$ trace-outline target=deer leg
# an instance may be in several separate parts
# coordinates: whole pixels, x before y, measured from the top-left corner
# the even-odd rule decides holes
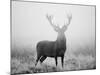
[[[65,55],[61,56],[62,67],[63,67],[64,61],[64,56]]]
[[[41,64],[47,57],[46,56],[42,56],[40,60]]]
[[[37,56],[36,62],[35,65],[36,66],[41,56]]]
[[[57,62],[57,57],[55,57],[56,67],[58,63]]]

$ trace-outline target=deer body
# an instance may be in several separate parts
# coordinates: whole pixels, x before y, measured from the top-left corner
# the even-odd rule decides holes
[[[59,57],[63,55],[64,55],[66,48],[66,40],[65,36],[61,37],[60,38],[59,34],[56,41],[42,41],[37,44],[37,50],[38,54],[43,55],[41,56],[54,57],[58,57],[59,55]]]
[[[34,65],[38,65],[37,64],[40,59],[41,64],[47,57],[51,57],[55,58],[56,64],[57,67],[57,57],[61,57],[62,67],[63,67],[64,56],[66,49],[66,38],[64,33],[66,30],[68,25],[70,24],[71,16],[68,16],[69,21],[67,25],[64,25],[61,29],[60,27],[53,24],[51,18],[52,20],[52,16],[48,16],[47,14],[47,19],[48,19],[51,25],[58,34],[57,39],[54,41],[42,41],[38,42],[36,49],[37,47],[37,57],[36,64]]]

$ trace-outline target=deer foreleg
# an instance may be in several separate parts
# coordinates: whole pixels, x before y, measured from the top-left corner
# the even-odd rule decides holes
[[[61,56],[61,60],[62,66],[63,68],[64,60],[64,56],[65,55]]]
[[[57,61],[57,57],[55,57],[56,67],[58,63]]]

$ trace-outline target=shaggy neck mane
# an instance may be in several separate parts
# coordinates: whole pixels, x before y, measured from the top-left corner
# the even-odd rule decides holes
[[[62,34],[59,33],[57,37],[56,43],[60,46],[65,45],[66,45],[66,38],[64,33]]]

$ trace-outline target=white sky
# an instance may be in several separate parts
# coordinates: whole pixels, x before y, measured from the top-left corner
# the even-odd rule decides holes
[[[37,43],[38,42],[42,40],[49,40],[53,41],[56,40],[57,36],[57,34],[50,25],[46,17],[46,14],[50,14],[54,15],[54,23],[59,24],[61,26],[63,25],[66,19],[66,13],[72,13],[72,19],[71,23],[65,33],[67,41],[67,45],[72,49],[74,49],[78,47],[83,46],[81,47],[89,46],[94,48],[95,40],[95,8],[92,6],[86,6],[72,5],[54,4],[41,3],[27,2],[23,2],[13,1],[12,4],[12,45],[15,46],[21,47],[28,46],[32,47],[31,46],[35,47]]]

